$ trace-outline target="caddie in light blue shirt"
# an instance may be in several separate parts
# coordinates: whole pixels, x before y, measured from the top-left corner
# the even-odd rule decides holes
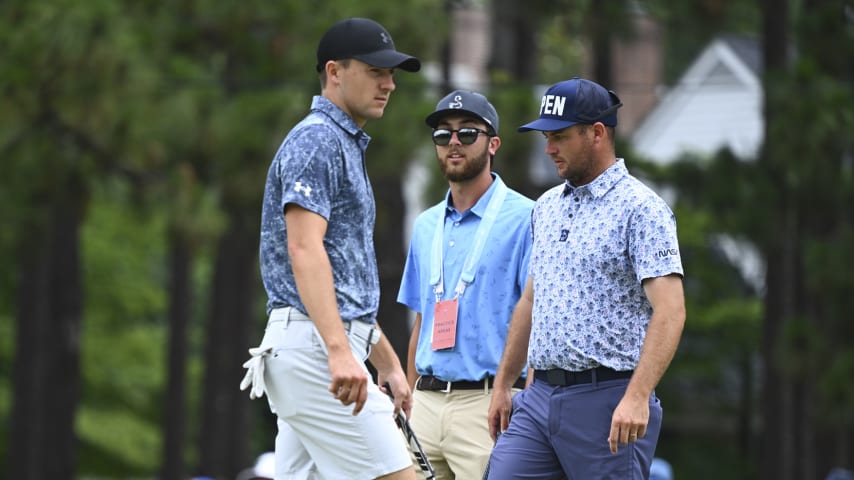
[[[419,375],[431,375],[446,381],[479,380],[494,376],[502,353],[510,316],[526,281],[531,242],[530,219],[533,201],[519,194],[509,194],[485,244],[476,278],[459,299],[457,340],[453,348],[433,350],[429,341],[419,342],[414,365]],[[461,213],[450,203],[450,191],[444,200],[421,214],[415,223],[398,301],[422,315],[421,336],[430,339],[436,300],[430,285],[431,250],[438,217],[444,217],[444,231],[443,235],[445,291],[443,299],[452,299],[455,295],[456,280],[461,276],[463,265],[472,248],[472,242],[487,206],[501,180],[497,174],[493,174],[494,183],[471,209]]]
[[[506,187],[500,176],[490,171],[494,156],[500,146],[497,112],[485,97],[479,93],[458,90],[440,100],[434,112],[426,118],[436,149],[439,166],[450,187],[443,201],[422,213],[415,222],[398,300],[417,313],[409,347],[407,377],[414,388],[411,424],[436,472],[436,479],[478,479],[483,476],[492,446],[486,415],[495,374],[502,355],[512,312],[525,286],[532,242],[531,219],[533,201]],[[524,368],[520,368],[514,377],[516,391],[524,386]]]

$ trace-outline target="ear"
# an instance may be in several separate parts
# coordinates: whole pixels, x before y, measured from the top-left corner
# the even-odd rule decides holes
[[[608,141],[607,136],[607,129],[602,122],[597,122],[592,125],[592,127],[594,138],[594,143],[600,143]]]
[[[489,138],[489,146],[488,150],[491,155],[495,155],[496,153],[499,149],[501,145],[501,141],[500,137],[496,136],[494,136]]]
[[[341,69],[341,65],[337,61],[333,60],[328,60],[324,66],[326,74],[327,81],[331,81],[336,83],[340,83],[339,78],[340,73]]]

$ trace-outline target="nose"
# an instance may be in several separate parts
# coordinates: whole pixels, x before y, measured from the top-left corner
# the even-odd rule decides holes
[[[391,92],[396,89],[396,85],[394,81],[393,72],[389,71],[383,75],[381,84],[381,88],[385,91]]]
[[[546,139],[545,148],[545,152],[547,155],[551,155],[555,154],[559,151],[558,150],[555,145],[555,144],[551,139],[547,138]]]

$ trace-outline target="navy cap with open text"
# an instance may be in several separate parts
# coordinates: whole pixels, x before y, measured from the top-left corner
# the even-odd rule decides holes
[[[332,60],[355,59],[376,67],[387,68],[399,68],[406,71],[415,72],[420,70],[420,61],[414,57],[396,50],[392,37],[384,27],[375,21],[367,18],[350,18],[340,21],[330,27],[320,40],[317,50],[317,61],[316,70],[319,72],[324,69],[327,62]]]
[[[615,93],[590,80],[574,77],[574,78],[554,84],[545,93],[542,98],[540,107],[539,118],[517,128],[519,132],[532,131],[552,131],[561,130],[576,124],[591,124],[600,122],[607,126],[613,127],[617,126],[617,111],[623,104]]]

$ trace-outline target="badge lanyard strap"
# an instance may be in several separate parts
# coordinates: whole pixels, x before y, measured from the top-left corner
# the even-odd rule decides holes
[[[468,256],[455,289],[456,297],[462,296],[467,286],[474,281],[477,264],[482,253],[486,239],[495,222],[499,210],[504,200],[508,189],[500,178],[495,177],[495,189],[476,232],[472,249]],[[441,301],[444,293],[443,250],[445,214],[440,214],[434,235],[432,249],[430,282],[432,286],[437,303]]]

